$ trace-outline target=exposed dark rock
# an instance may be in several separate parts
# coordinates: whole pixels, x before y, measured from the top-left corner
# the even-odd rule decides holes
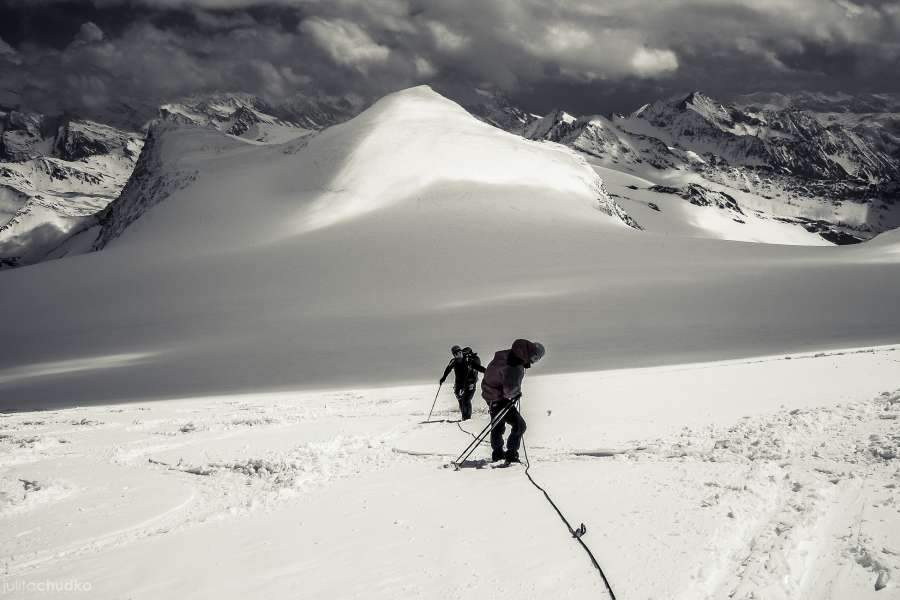
[[[710,190],[698,184],[689,184],[685,187],[681,188],[659,185],[655,185],[649,188],[652,191],[659,193],[664,193],[677,195],[687,200],[692,204],[699,206],[715,206],[720,209],[731,210],[742,215],[743,213],[735,198],[726,193]]]

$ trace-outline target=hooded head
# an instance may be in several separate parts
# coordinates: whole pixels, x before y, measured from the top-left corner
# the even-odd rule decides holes
[[[534,352],[531,356],[530,364],[533,364],[539,361],[545,354],[545,349],[544,345],[538,342],[534,342]]]
[[[540,343],[531,341],[524,339],[517,339],[513,344],[511,350],[514,356],[523,364],[528,367],[537,362],[545,355],[545,347]]]

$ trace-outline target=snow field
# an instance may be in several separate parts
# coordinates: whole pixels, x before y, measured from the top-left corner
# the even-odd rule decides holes
[[[233,395],[0,415],[0,462],[3,582],[75,578],[93,583],[89,597],[180,597],[217,598],[298,595],[308,598],[456,597],[501,594],[522,598],[602,596],[602,583],[550,508],[517,468],[503,470],[443,468],[471,439],[459,427],[476,433],[488,419],[481,409],[472,421],[457,425],[452,394],[441,394],[433,423],[422,423],[433,398],[434,386]],[[534,473],[574,523],[586,522],[589,543],[621,597],[748,598],[763,591],[770,598],[890,598],[900,566],[897,493],[900,401],[895,347],[874,348],[644,369],[541,376],[539,366],[527,375],[523,409],[530,426],[525,436]],[[481,447],[473,458],[485,458],[490,450]]]

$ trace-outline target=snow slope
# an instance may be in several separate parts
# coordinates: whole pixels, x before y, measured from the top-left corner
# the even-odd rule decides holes
[[[457,425],[452,393],[441,394],[433,422],[424,423],[435,385],[374,389],[209,396],[181,400],[0,415],[0,587],[9,598],[365,598],[606,598],[597,573],[538,490],[531,487],[520,469],[443,469],[487,420],[479,402],[473,421]],[[898,482],[900,395],[896,346],[652,368],[549,376],[540,373],[555,361],[553,350],[525,379],[523,411],[529,425],[525,439],[533,475],[575,524],[586,523],[585,537],[620,598],[824,600],[896,598],[900,561]],[[77,590],[50,593],[26,587],[39,582]],[[482,447],[469,465],[483,464],[490,450]]]
[[[104,221],[103,251],[1,273],[0,309],[11,318],[2,326],[5,351],[0,357],[0,409],[267,389],[382,383],[427,379],[449,344],[461,339],[477,347],[500,348],[516,335],[540,337],[554,350],[554,369],[570,371],[678,362],[805,349],[894,342],[900,334],[900,267],[893,253],[878,261],[840,248],[785,247],[658,235],[629,228],[618,216],[595,171],[577,153],[559,145],[530,142],[479,122],[453,103],[422,87],[389,96],[355,119],[284,145],[254,146],[210,129],[164,129],[149,147],[146,177],[112,205]]]
[[[193,183],[189,191],[138,221],[115,246],[159,245],[161,231],[165,234],[165,252],[184,254],[200,245],[204,252],[230,250],[243,246],[291,239],[318,228],[334,225],[373,212],[382,212],[401,201],[410,201],[427,189],[433,196],[441,193],[439,186],[451,187],[460,181],[477,188],[532,188],[541,192],[522,196],[517,207],[545,213],[542,218],[614,223],[596,208],[612,211],[596,174],[574,154],[562,148],[541,148],[478,122],[459,107],[429,91],[416,89],[384,99],[348,124],[337,125],[313,137],[259,152],[221,138],[215,132],[171,129],[160,135],[159,146],[151,149],[159,158],[152,168],[163,184],[171,182],[174,172],[215,172],[215,181]],[[133,197],[127,193],[110,209],[109,227],[114,227],[119,213],[132,212],[133,204],[145,201],[155,193],[156,186]],[[205,218],[222,214],[215,227],[197,228]],[[257,221],[257,227],[247,228],[247,220]],[[493,202],[475,198],[471,204]],[[559,197],[548,206],[547,197]]]
[[[612,197],[649,232],[666,235],[708,238],[772,244],[826,246],[831,244],[819,235],[792,224],[774,219],[767,212],[755,210],[742,201],[745,195],[723,186],[716,186],[697,177],[691,177],[679,172],[661,173],[646,172],[642,176],[605,166],[602,162],[588,159],[604,180],[605,187]],[[708,205],[693,203],[672,190],[686,191],[693,185],[705,191],[705,195],[723,194],[735,201],[736,209],[712,203]],[[660,189],[670,190],[663,193]]]

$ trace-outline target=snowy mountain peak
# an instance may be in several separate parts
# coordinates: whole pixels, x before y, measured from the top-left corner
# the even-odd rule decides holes
[[[163,121],[151,131],[137,168],[122,194],[104,213],[97,249],[120,237],[122,242],[141,240],[156,246],[163,237],[170,252],[177,248],[186,252],[195,246],[228,248],[347,225],[371,214],[391,213],[393,220],[427,223],[427,211],[448,210],[441,197],[455,189],[466,189],[467,206],[485,218],[497,212],[497,220],[509,219],[508,211],[514,206],[536,222],[549,218],[620,227],[637,225],[606,193],[598,175],[575,152],[555,150],[509,135],[474,118],[459,105],[423,85],[386,96],[352,120],[279,147],[276,153],[260,147],[258,154],[248,153],[240,143],[209,128],[186,128]],[[242,167],[240,177],[217,165],[229,165],[229,155],[239,151]],[[262,198],[256,190],[275,186],[280,195]],[[132,232],[132,224],[139,224],[150,209],[156,217]],[[206,213],[217,227],[204,227]],[[256,223],[248,232],[246,221]]]
[[[694,91],[687,95],[678,103],[681,108],[694,110],[698,112],[715,112],[723,109],[722,105],[710,97],[699,91]]]
[[[69,161],[77,161],[93,156],[119,153],[132,160],[136,160],[141,147],[136,134],[119,130],[109,126],[85,120],[72,120],[59,128],[54,148],[57,156]]]
[[[629,115],[632,118],[637,118],[641,116],[644,112],[650,108],[651,103],[645,103],[636,110]],[[624,115],[614,115],[620,117],[624,118]]]
[[[692,111],[707,121],[722,129],[738,135],[745,135],[752,131],[745,128],[737,128],[738,123],[758,125],[758,121],[752,117],[732,107],[728,107],[705,95],[700,92],[693,92],[679,103],[679,109]]]
[[[53,143],[49,140],[55,131],[58,118],[50,118],[43,115],[16,110],[11,110],[7,112],[0,112],[0,161],[23,162],[36,157],[47,154],[51,149]]]
[[[707,135],[715,135],[714,129],[733,135],[756,135],[758,128],[762,123],[758,118],[730,106],[725,105],[699,92],[694,92],[679,100],[655,102],[634,114],[634,118],[641,118],[656,126],[671,130],[675,136],[691,135],[705,131]]]

